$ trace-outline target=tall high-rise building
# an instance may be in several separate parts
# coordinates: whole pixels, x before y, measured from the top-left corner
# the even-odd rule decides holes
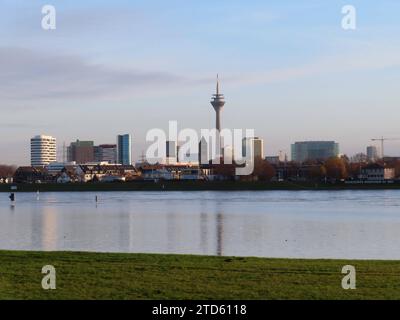
[[[291,155],[292,161],[299,162],[299,163],[303,162],[307,160],[325,160],[332,157],[337,157],[339,154],[339,144],[333,141],[304,141],[302,142],[296,142],[291,145]]]
[[[246,159],[247,157],[247,148],[251,148],[253,155],[253,159],[256,160],[260,160],[264,159],[264,144],[263,139],[262,139],[258,137],[247,137],[242,139],[242,154]]]
[[[209,154],[209,147],[207,141],[204,137],[202,137],[199,143],[198,160],[199,164],[203,164],[204,165],[209,164],[210,159]]]
[[[132,163],[132,144],[131,135],[129,134],[125,134],[123,135],[118,135],[117,139],[118,149],[118,163],[124,165],[131,165]]]
[[[177,161],[178,163],[184,160],[185,159],[181,159],[180,154],[180,150],[181,146],[179,145],[177,145]]]
[[[367,160],[373,162],[374,162],[379,158],[378,156],[378,152],[376,146],[368,146],[367,149]]]
[[[94,158],[96,162],[107,162],[111,164],[113,164],[117,163],[117,145],[115,144],[101,144],[103,145],[95,146],[94,149]]]
[[[78,164],[82,164],[92,162],[95,160],[94,155],[94,142],[92,141],[82,141],[78,140],[75,142],[70,143],[70,145],[67,149],[67,161],[70,162],[75,162]]]
[[[216,113],[216,129],[219,131],[221,131],[221,111],[225,104],[224,95],[222,94],[220,94],[219,87],[219,79],[217,74],[217,76],[216,93],[212,96],[212,100],[211,103]]]
[[[56,139],[51,136],[38,135],[30,139],[31,147],[31,166],[45,166],[53,162],[56,162]]]
[[[176,164],[177,162],[177,146],[175,141],[166,141],[166,164]]]

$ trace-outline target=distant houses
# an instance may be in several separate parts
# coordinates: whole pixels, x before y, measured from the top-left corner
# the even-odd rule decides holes
[[[210,170],[207,168],[203,168],[197,165],[177,165],[145,165],[139,168],[142,178],[147,181],[168,180],[210,180],[211,178]]]
[[[380,162],[352,162],[344,157],[335,157],[322,161],[309,161],[302,163],[275,160],[271,163],[266,160],[256,160],[253,172],[247,176],[237,176],[235,168],[239,167],[234,164],[209,164],[203,165],[187,163],[163,164],[157,164],[141,163],[136,166],[105,163],[97,163],[77,164],[73,162],[65,163],[53,163],[46,166],[36,167],[23,166],[17,169],[13,177],[0,177],[0,183],[100,183],[140,181],[221,181],[225,180],[238,181],[261,181],[284,182],[282,181],[323,183],[348,182],[355,183],[359,182],[378,183],[388,181],[400,180],[400,159],[391,159],[388,163]]]
[[[123,182],[139,178],[140,174],[134,166],[128,165],[89,164],[83,165],[69,164],[64,166],[58,166],[58,170],[53,166],[49,168],[45,167],[19,167],[15,173],[14,180],[17,183],[75,183],[98,182]]]
[[[16,167],[12,166],[4,165],[0,165],[0,184],[6,184],[13,183],[15,170],[16,170]]]
[[[132,165],[119,165],[106,163],[78,164],[71,162],[64,165],[58,163],[54,163],[47,166],[37,167],[22,166],[17,169],[14,176],[14,183],[86,183],[97,182],[101,183],[114,182],[146,181],[177,180],[209,181],[212,180],[226,180],[231,178],[229,174],[224,174],[222,170],[216,170],[215,166],[185,163],[173,164],[157,164],[153,165],[146,163],[141,164],[136,167]]]
[[[377,181],[390,180],[395,179],[396,175],[395,174],[395,168],[376,163],[372,163],[361,169],[361,178],[362,180],[373,181]]]

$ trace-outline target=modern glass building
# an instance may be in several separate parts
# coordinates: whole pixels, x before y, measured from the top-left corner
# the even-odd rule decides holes
[[[174,141],[166,141],[166,159],[165,163],[168,164],[176,164],[177,162],[177,149],[176,142]]]
[[[122,135],[118,135],[117,139],[118,149],[118,163],[124,165],[131,165],[132,163],[132,154],[131,150],[132,148],[132,144],[131,135],[129,134],[126,134]]]
[[[115,144],[101,144],[103,145],[95,146],[94,149],[94,156],[95,162],[107,162],[111,164],[113,164],[117,163],[117,145]]]
[[[378,156],[378,152],[376,146],[368,146],[367,149],[367,160],[371,162],[372,162],[376,161],[379,157]]]
[[[325,160],[332,157],[337,157],[339,154],[339,144],[333,141],[304,141],[302,142],[296,142],[291,145],[291,157],[292,161],[301,163],[308,160]]]
[[[263,139],[262,139],[258,137],[250,137],[252,138],[247,137],[242,139],[242,155],[247,158],[247,148],[251,148],[253,154],[254,160],[260,160],[264,159],[264,144]]]

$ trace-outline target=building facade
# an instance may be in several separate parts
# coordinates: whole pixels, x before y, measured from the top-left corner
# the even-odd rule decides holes
[[[281,161],[280,162],[280,157],[278,156],[267,156],[266,155],[265,160],[271,164],[278,165]]]
[[[117,139],[118,149],[117,148],[118,155],[117,162],[120,164],[127,165],[131,165],[132,163],[132,142],[131,135],[129,134],[126,134],[122,135],[118,135]]]
[[[198,160],[199,164],[202,165],[208,165],[209,163],[210,158],[209,155],[209,149],[207,141],[204,137],[202,137],[199,143]]]
[[[53,162],[56,162],[56,139],[51,136],[39,135],[32,138],[30,142],[31,146],[31,167],[41,166],[45,166]]]
[[[177,145],[175,141],[166,141],[166,159],[165,163],[168,164],[176,164],[177,162]]]
[[[361,169],[361,175],[362,179],[369,181],[380,181],[391,180],[395,178],[395,168],[386,166],[375,163],[376,164],[371,164]]]
[[[314,161],[315,160],[325,160],[332,157],[337,157],[339,154],[339,144],[333,141],[305,141],[301,142],[296,142],[291,145],[291,157],[292,161],[300,163],[304,162],[308,160]]]
[[[101,144],[103,145],[95,146],[94,149],[94,161],[97,162],[106,162],[112,164],[118,163],[117,162],[117,145],[115,144]]]
[[[254,160],[260,160],[264,159],[264,144],[263,139],[256,137],[246,137],[248,138],[243,138],[242,143],[242,153],[243,157],[247,158],[248,154],[248,152],[252,152],[253,154]]]
[[[72,142],[68,148],[67,149],[67,161],[69,162],[73,162],[73,161],[79,164],[89,163],[94,161],[94,142],[92,141],[83,141],[77,140],[76,142]]]
[[[367,160],[371,162],[375,162],[379,158],[378,156],[378,152],[376,146],[368,146],[367,149]]]

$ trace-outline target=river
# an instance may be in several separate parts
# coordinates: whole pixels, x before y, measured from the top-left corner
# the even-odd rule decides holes
[[[230,192],[222,191],[202,192],[88,192],[28,193],[17,193],[15,205],[11,205],[6,193],[0,193],[0,249],[21,250],[58,250],[113,252],[168,253],[235,256],[280,257],[285,258],[338,258],[361,259],[400,259],[400,190],[351,191],[250,191]]]

